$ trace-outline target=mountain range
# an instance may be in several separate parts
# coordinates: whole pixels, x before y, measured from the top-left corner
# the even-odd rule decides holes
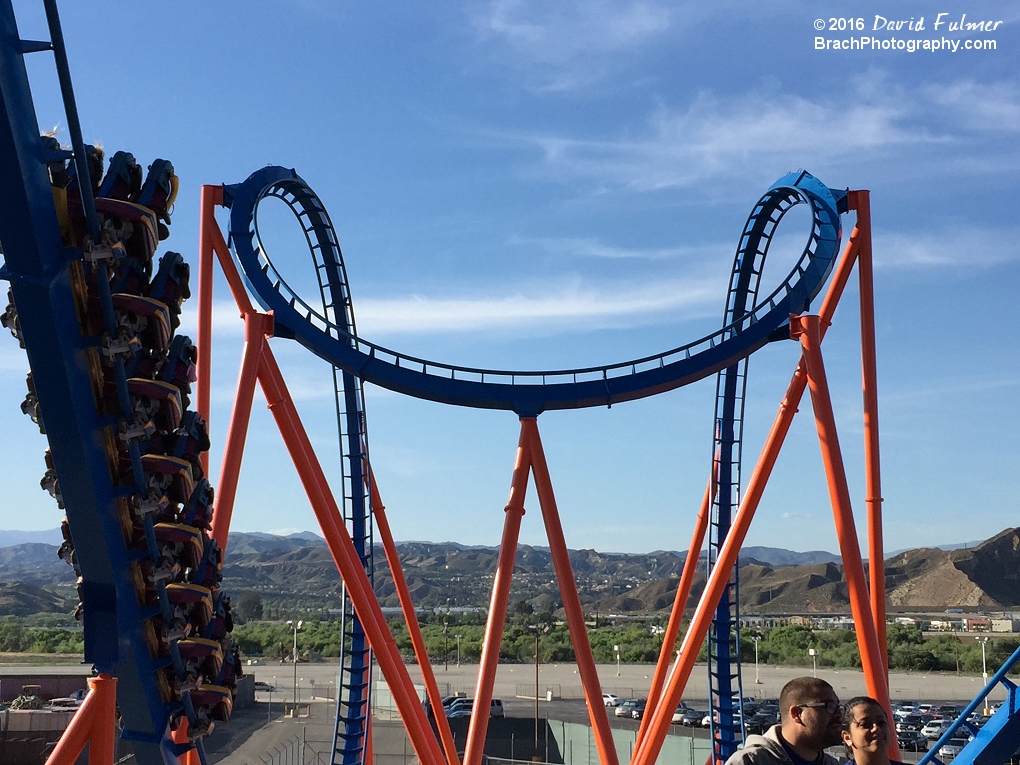
[[[959,549],[925,548],[900,552],[886,559],[887,600],[891,611],[954,608],[995,610],[1020,607],[1020,529],[1008,529],[988,540]],[[223,585],[229,592],[255,591],[262,597],[269,617],[294,608],[338,608],[342,597],[338,575],[324,540],[311,532],[282,536],[260,533],[233,532],[230,538]],[[847,612],[850,605],[839,557],[823,551],[799,552],[767,547],[745,547],[740,560],[740,599],[742,612]],[[576,550],[569,553],[578,589],[586,610],[609,614],[650,614],[670,608],[687,553],[664,550],[646,554],[601,553],[594,550]],[[400,542],[397,551],[416,605],[426,609],[470,609],[486,606],[498,560],[498,549],[454,543]],[[76,601],[73,572],[56,554],[57,546],[35,540],[0,546],[0,615],[69,611]],[[536,610],[557,610],[560,600],[549,549],[524,545],[518,548],[510,602],[526,601]],[[383,606],[398,606],[396,591],[382,549],[376,549],[374,587]],[[702,566],[692,591],[692,604],[705,584]],[[1,532],[0,540],[11,540],[11,532]]]

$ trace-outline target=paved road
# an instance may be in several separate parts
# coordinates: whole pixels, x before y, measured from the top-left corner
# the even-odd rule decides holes
[[[954,703],[969,702],[983,686],[979,675],[956,675],[952,673],[893,673],[890,677],[891,700],[912,700]],[[653,665],[622,665],[618,676],[616,665],[598,665],[598,671],[603,691],[626,698],[646,696],[654,669]],[[500,664],[494,686],[494,695],[505,700],[534,694],[535,674],[533,665]],[[777,697],[782,686],[791,678],[811,673],[802,668],[772,667],[761,665],[759,672],[761,683],[755,686],[753,666],[745,668],[745,695],[761,698]],[[556,699],[582,698],[581,682],[574,665],[551,664],[540,666],[539,683],[540,691],[552,690]],[[298,664],[298,686],[301,699],[312,693],[324,696],[331,691],[336,675],[335,665],[324,663]],[[434,670],[442,694],[464,693],[473,695],[478,665],[451,665],[445,671],[441,665]],[[817,674],[831,683],[840,697],[844,699],[867,693],[863,675],[859,670],[820,669]],[[270,663],[245,667],[246,671],[262,681],[270,682],[290,698],[293,692],[292,665]],[[682,697],[693,708],[707,708],[707,670],[705,665],[697,665]],[[415,665],[409,665],[408,670],[415,684],[421,682],[420,669]],[[993,700],[1005,699],[1004,692],[996,688],[992,695]]]

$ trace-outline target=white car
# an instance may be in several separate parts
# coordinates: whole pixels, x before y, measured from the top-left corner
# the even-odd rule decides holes
[[[952,759],[959,755],[964,747],[969,743],[969,739],[965,738],[952,738],[939,748],[938,753],[938,757],[943,760]]]
[[[623,699],[616,695],[607,693],[603,693],[602,698],[603,702],[606,707],[616,707],[623,703]]]
[[[920,731],[928,740],[936,740],[942,736],[945,732],[951,728],[956,727],[956,720],[933,720],[925,725]]]

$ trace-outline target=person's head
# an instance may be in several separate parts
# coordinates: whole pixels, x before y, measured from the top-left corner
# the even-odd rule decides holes
[[[846,703],[844,712],[842,738],[850,756],[859,765],[865,762],[883,761],[887,754],[891,733],[888,719],[883,708],[877,700],[866,696],[857,696]]]
[[[792,747],[818,752],[841,743],[842,711],[838,697],[831,685],[823,680],[812,677],[800,677],[789,681],[780,692],[781,729],[783,737]]]

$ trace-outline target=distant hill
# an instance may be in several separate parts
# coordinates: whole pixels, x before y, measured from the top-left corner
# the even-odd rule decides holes
[[[0,548],[4,548],[25,543],[41,543],[59,546],[62,542],[62,536],[59,527],[57,528],[41,531],[10,531],[0,530]]]
[[[72,610],[75,604],[40,587],[24,582],[0,582],[0,616],[12,615],[17,616],[25,616],[38,613],[66,613]]]
[[[1020,529],[1009,529],[991,539],[966,549],[925,548],[895,554],[885,561],[889,608],[1014,608],[1020,606]],[[248,589],[259,593],[269,608],[338,608],[341,603],[341,584],[323,538],[309,532],[283,536],[260,533],[233,532],[230,539],[224,573],[224,588],[234,594]],[[849,611],[848,594],[838,557],[824,551],[802,552],[752,546],[742,551],[740,597],[744,612],[798,612]],[[602,613],[651,613],[671,608],[686,552],[660,551],[647,554],[601,553],[591,549],[571,551],[570,558],[584,608]],[[397,544],[402,566],[416,604],[425,609],[479,607],[487,605],[498,560],[498,549],[454,543],[404,542]],[[10,590],[0,605],[0,616],[32,608],[61,610],[60,601],[74,602],[74,574],[56,555],[57,545],[27,542],[0,548],[0,579]],[[560,600],[549,548],[523,545],[518,549],[510,601],[528,601],[537,609],[555,608]],[[375,590],[383,606],[398,606],[395,588],[382,549],[375,550]],[[696,599],[704,585],[703,566],[691,596]]]

